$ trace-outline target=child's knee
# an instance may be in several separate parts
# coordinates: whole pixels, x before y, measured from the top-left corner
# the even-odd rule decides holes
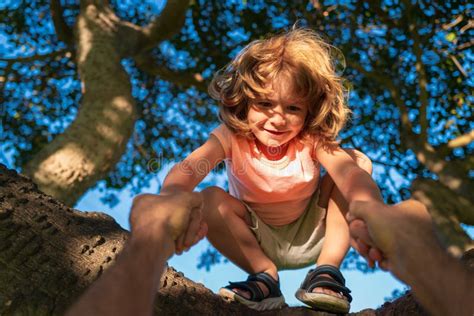
[[[201,191],[205,200],[205,202],[213,202],[219,199],[220,195],[222,195],[222,193],[226,193],[224,190],[219,187],[215,186],[209,186],[211,187],[207,187]]]
[[[212,212],[217,211],[223,216],[227,216],[230,210],[226,202],[227,201],[228,193],[221,188],[216,186],[212,186],[205,188],[202,192],[204,199],[204,216],[208,215]]]
[[[346,152],[350,155],[360,168],[361,168],[366,171],[370,174],[372,174],[372,162],[369,157],[360,151],[355,149],[345,149]]]
[[[211,209],[216,209],[221,202],[223,198],[223,193],[227,193],[225,191],[220,188],[216,186],[210,186],[201,191],[202,196],[203,194],[204,202],[204,213]]]

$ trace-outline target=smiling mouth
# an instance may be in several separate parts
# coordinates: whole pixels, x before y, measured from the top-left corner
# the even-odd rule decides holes
[[[273,135],[282,135],[287,133],[287,131],[274,131],[265,129],[263,129],[267,132]]]

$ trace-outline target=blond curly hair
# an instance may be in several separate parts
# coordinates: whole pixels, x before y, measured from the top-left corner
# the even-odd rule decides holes
[[[228,128],[238,134],[250,137],[251,133],[247,121],[247,115],[250,102],[268,94],[273,82],[281,74],[291,77],[294,92],[303,102],[307,102],[309,110],[303,129],[300,135],[304,137],[312,135],[319,136],[320,140],[333,143],[348,119],[350,112],[346,104],[346,91],[344,87],[342,78],[336,74],[334,61],[331,57],[332,47],[323,41],[319,35],[310,29],[294,28],[290,31],[261,40],[252,41],[227,65],[216,73],[209,87],[209,93],[219,104],[219,117]]]

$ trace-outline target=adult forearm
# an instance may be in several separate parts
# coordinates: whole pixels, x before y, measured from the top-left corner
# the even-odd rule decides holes
[[[399,277],[411,286],[414,294],[422,305],[434,315],[463,315],[470,316],[474,314],[474,290],[473,286],[474,282],[474,278],[473,273],[468,271],[467,267],[463,266],[461,262],[451,257],[437,245],[426,249],[424,253],[414,256],[408,257],[402,262],[404,270]]]
[[[151,314],[154,295],[159,286],[159,280],[164,268],[167,258],[172,254],[174,246],[168,236],[160,236],[152,241],[144,239],[136,240],[132,238],[122,252],[115,265],[105,272],[87,291],[68,313],[68,315],[149,315]]]

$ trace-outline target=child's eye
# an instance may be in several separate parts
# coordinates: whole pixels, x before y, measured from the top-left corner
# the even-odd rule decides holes
[[[259,102],[257,103],[259,107],[264,108],[271,108],[273,106],[272,103],[268,102]]]
[[[291,105],[289,107],[288,105],[288,110],[290,110],[292,112],[298,112],[302,110],[299,106]]]

